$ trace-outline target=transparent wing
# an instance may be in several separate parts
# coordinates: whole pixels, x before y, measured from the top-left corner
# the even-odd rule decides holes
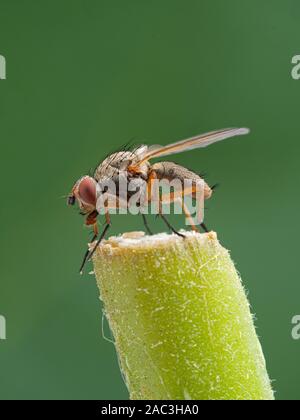
[[[144,163],[144,162],[154,158],[168,156],[174,154],[180,153],[198,148],[203,148],[208,146],[216,142],[224,140],[231,137],[248,134],[251,131],[247,128],[230,128],[217,131],[210,132],[202,135],[197,136],[174,143],[167,146],[151,146],[143,155],[142,153],[140,164]]]

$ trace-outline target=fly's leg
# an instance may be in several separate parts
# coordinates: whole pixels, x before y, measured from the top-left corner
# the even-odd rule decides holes
[[[188,208],[184,202],[185,201],[181,200],[182,202],[182,207],[186,217],[189,220],[190,224],[191,227],[194,232],[199,232],[199,231],[195,224],[192,216]]]
[[[173,227],[169,222],[165,216],[161,213],[160,216],[170,230],[174,233],[180,237],[185,238],[185,235],[184,235],[180,233],[174,228]]]
[[[163,194],[161,198],[161,202],[171,204],[171,203],[180,202],[184,213],[186,217],[189,221],[191,227],[194,232],[199,232],[194,219],[191,214],[185,202],[184,197],[191,196],[195,198],[198,193],[201,193],[201,187],[196,183],[190,186],[191,187],[186,187],[182,190],[177,191],[173,191],[167,194]],[[203,222],[199,225],[207,232],[209,232]],[[201,214],[198,215],[201,217]]]
[[[155,199],[154,194],[155,196],[153,189],[153,182],[158,178],[157,174],[155,170],[153,170],[150,174],[148,182],[148,202],[151,203],[151,201]],[[162,201],[163,200],[159,199],[159,214],[158,214],[162,219],[170,230],[174,233],[180,237],[185,238],[185,236],[177,231],[169,222],[163,213],[162,205]]]
[[[80,268],[79,272],[82,276],[83,273],[83,270],[88,259],[90,252],[91,251],[87,250],[84,256],[83,261]],[[96,237],[98,236],[94,235],[91,242],[93,242],[98,238]]]
[[[162,207],[162,203],[160,200],[159,207],[159,214],[162,219],[170,230],[178,236],[184,238],[186,236],[180,233],[171,225],[166,217],[163,213]]]
[[[92,251],[89,252],[87,259],[88,261],[92,261],[91,260],[96,250],[102,241],[104,239],[107,232],[111,226],[111,222],[110,217],[108,212],[107,211],[105,215],[106,217],[106,225],[101,235]]]
[[[80,274],[83,274],[83,270],[88,259],[90,251],[88,250],[87,250],[84,256],[83,261],[81,265],[80,270],[79,269]],[[98,231],[98,227],[96,222],[93,226],[94,234],[94,235],[91,241],[93,243],[97,238],[99,233]]]
[[[209,232],[209,230],[203,222],[200,226],[201,226],[203,230],[207,233]]]
[[[89,252],[86,260],[90,262],[97,248],[100,244],[104,238],[107,232],[111,226],[111,224],[107,224],[105,227],[105,228],[96,244],[92,251]]]
[[[145,214],[142,213],[143,222],[146,230],[149,235],[153,235],[153,233],[150,228],[148,224],[147,218],[146,218]]]

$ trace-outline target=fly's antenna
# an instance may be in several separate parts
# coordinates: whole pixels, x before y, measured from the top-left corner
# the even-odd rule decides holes
[[[211,190],[213,190],[214,191],[220,187],[220,185],[221,184],[218,183],[214,184],[211,188],[210,186]]]

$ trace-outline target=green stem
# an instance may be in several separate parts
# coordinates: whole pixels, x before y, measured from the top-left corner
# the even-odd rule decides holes
[[[217,400],[270,400],[274,399],[260,344],[257,337],[245,292],[228,252],[219,243],[215,233],[197,234],[186,233],[186,239],[164,234],[151,237],[134,234],[108,240],[96,251],[94,258],[95,273],[108,320],[113,334],[123,373],[132,399],[174,399]]]

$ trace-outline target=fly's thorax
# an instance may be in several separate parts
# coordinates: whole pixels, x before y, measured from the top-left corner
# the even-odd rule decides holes
[[[98,181],[108,178],[113,178],[121,172],[126,171],[132,160],[134,156],[131,152],[118,152],[108,157],[99,165],[94,174],[94,178]]]
[[[135,174],[129,171],[113,168],[110,164],[105,171],[101,170],[97,173],[101,174],[101,178],[97,181],[97,201],[96,208],[99,214],[105,213],[105,207],[106,207],[113,211],[116,208],[124,210],[127,210],[131,198],[137,194],[142,197],[145,197],[147,190],[147,177],[149,170],[149,165],[144,165],[145,174]]]
[[[140,159],[142,155],[140,154],[144,153],[145,147],[143,146],[135,151],[122,151],[111,155],[104,160],[98,167],[95,172],[94,177],[97,181],[107,178],[114,179],[123,173],[127,173],[129,167],[137,163]],[[146,161],[141,167],[141,175],[145,177],[148,175],[150,165]],[[130,174],[127,175],[130,176]]]

